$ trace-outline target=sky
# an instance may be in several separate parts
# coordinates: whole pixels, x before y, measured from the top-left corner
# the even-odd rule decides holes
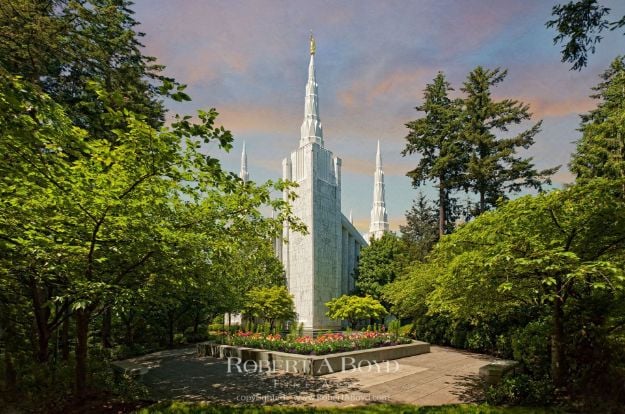
[[[538,168],[563,165],[553,179],[556,187],[573,180],[567,165],[579,137],[579,115],[596,106],[589,97],[601,74],[618,54],[624,54],[625,38],[620,32],[606,33],[586,68],[578,72],[560,61],[560,45],[553,45],[554,30],[544,27],[557,0],[447,0],[355,1],[293,0],[283,1],[137,0],[132,8],[144,37],[145,52],[166,67],[165,74],[188,86],[186,91],[194,100],[184,103],[167,102],[170,113],[194,114],[197,109],[216,108],[220,114],[217,121],[235,135],[234,147],[228,154],[212,143],[204,150],[221,160],[224,168],[238,173],[242,144],[246,142],[250,179],[259,182],[281,178],[281,160],[297,148],[304,111],[304,98],[309,56],[309,34],[313,30],[317,46],[315,61],[325,147],[342,159],[342,210],[347,217],[352,210],[355,226],[363,233],[367,232],[372,201],[376,143],[380,139],[386,182],[386,203],[391,229],[396,231],[419,191],[434,199],[435,193],[431,182],[416,190],[405,174],[418,163],[418,155],[402,157],[407,130],[404,124],[421,116],[414,108],[422,102],[423,90],[439,71],[444,72],[458,96],[466,75],[477,66],[508,69],[507,79],[492,91],[495,99],[514,98],[530,105],[533,120],[521,126],[527,127],[542,119],[544,124],[534,146],[523,154],[533,157]],[[602,1],[610,8],[615,19],[625,15],[625,1]]]

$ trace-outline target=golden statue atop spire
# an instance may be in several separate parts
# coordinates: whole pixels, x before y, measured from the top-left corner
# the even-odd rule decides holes
[[[311,31],[310,36],[310,54],[313,55],[315,54],[316,50],[316,45],[315,40],[312,33],[312,29]]]

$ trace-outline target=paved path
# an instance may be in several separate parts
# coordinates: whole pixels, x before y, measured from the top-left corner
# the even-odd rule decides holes
[[[370,367],[365,367],[318,377],[311,377],[281,372],[239,372],[233,365],[229,373],[226,361],[208,357],[198,358],[195,353],[195,347],[155,353],[126,361],[148,368],[148,372],[141,378],[155,400],[175,399],[193,401],[210,401],[230,403],[296,404],[301,405],[351,405],[373,401],[396,403],[409,403],[421,405],[439,405],[480,400],[478,369],[482,366],[493,361],[492,357],[443,347],[431,346],[431,353],[409,357]]]

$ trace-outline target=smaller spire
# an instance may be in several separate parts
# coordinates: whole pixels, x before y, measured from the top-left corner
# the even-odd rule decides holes
[[[353,218],[352,211],[350,208],[349,219],[349,221],[352,225],[353,223]]]
[[[243,143],[243,147],[241,157],[241,164],[239,176],[243,181],[244,183],[248,181],[249,177],[249,175],[247,167],[247,157],[245,141]]]
[[[370,236],[377,238],[381,238],[385,231],[389,231],[388,217],[385,205],[385,194],[384,173],[382,167],[382,160],[380,147],[380,143],[379,139],[377,143],[376,162],[376,169],[374,175],[373,207],[371,211]]]

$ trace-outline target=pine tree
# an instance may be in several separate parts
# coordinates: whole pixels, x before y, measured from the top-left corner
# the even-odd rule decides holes
[[[414,200],[410,209],[405,213],[406,221],[406,225],[400,226],[400,231],[403,239],[409,247],[409,254],[412,259],[423,261],[428,254],[439,239],[438,216],[438,210],[432,206],[423,193],[419,193],[418,197]]]
[[[467,95],[463,101],[463,118],[461,136],[468,146],[469,154],[467,173],[463,183],[465,189],[479,195],[479,201],[475,215],[480,214],[495,205],[500,198],[506,198],[507,192],[517,192],[526,187],[541,189],[542,184],[550,183],[550,176],[558,170],[559,166],[540,171],[536,170],[531,158],[523,158],[516,154],[517,149],[528,149],[534,142],[534,137],[540,130],[542,120],[535,124],[531,128],[507,139],[497,135],[509,132],[509,127],[530,119],[531,115],[528,105],[515,100],[507,99],[496,101],[491,97],[491,88],[496,86],[505,79],[507,72],[498,68],[491,70],[478,66],[468,76],[461,89]]]
[[[450,192],[457,188],[465,163],[465,151],[458,135],[459,127],[459,102],[448,98],[448,91],[453,90],[442,72],[439,72],[431,84],[427,85],[424,92],[424,103],[415,109],[420,112],[424,112],[426,116],[405,124],[410,131],[406,138],[407,143],[405,149],[401,152],[404,156],[415,153],[420,154],[420,160],[416,168],[408,172],[407,176],[412,178],[413,186],[417,187],[426,181],[436,181],[438,186],[438,230],[440,237],[447,232],[452,219],[452,203],[450,197]]]
[[[608,69],[601,76],[602,82],[592,89],[598,92],[591,97],[600,101],[597,108],[582,116],[581,130],[583,134],[582,138],[578,141],[576,153],[573,154],[570,166],[571,171],[575,174],[578,182],[584,182],[591,178],[602,177],[613,179],[625,179],[625,129],[624,125],[625,109],[625,65],[623,57],[618,57],[613,61]]]

